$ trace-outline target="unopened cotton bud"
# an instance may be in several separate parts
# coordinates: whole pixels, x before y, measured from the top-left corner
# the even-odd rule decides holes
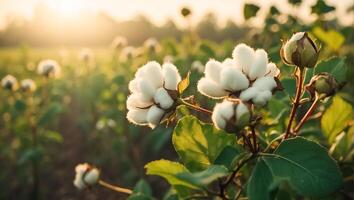
[[[324,72],[317,75],[313,76],[310,82],[306,87],[310,92],[314,91],[318,94],[320,95],[331,96],[337,92],[339,88],[339,85],[336,80],[331,74]]]
[[[276,66],[274,63],[269,63],[267,66],[267,70],[265,76],[274,77],[278,77],[280,73],[280,71]]]
[[[306,32],[298,32],[293,35],[282,47],[280,53],[282,58],[286,64],[290,65],[294,65],[302,68],[305,67],[311,68],[315,66],[317,62],[319,52],[317,47],[310,37],[308,35]]]
[[[159,88],[156,92],[154,98],[155,103],[157,103],[160,107],[164,109],[168,109],[173,105],[174,101],[170,96],[166,90],[167,89],[161,88]]]
[[[180,81],[181,81],[181,77],[176,66],[170,63],[164,63],[162,67],[162,73],[164,77],[164,87],[169,90],[177,90],[177,86]]]
[[[130,109],[127,114],[127,118],[131,123],[139,125],[146,125],[147,123],[147,116],[149,109]]]
[[[252,80],[254,80],[265,75],[267,68],[268,60],[268,56],[266,52],[262,49],[258,49],[257,51],[256,49],[254,56],[254,60],[249,71],[249,78]]]
[[[18,84],[17,80],[14,76],[10,75],[6,75],[1,81],[1,83],[2,87],[9,90],[13,90],[13,91],[17,89],[18,88]]]
[[[252,87],[255,87],[261,91],[262,91],[266,90],[271,91],[275,88],[276,88],[277,84],[273,77],[271,77],[265,76],[267,77],[263,77],[258,79],[253,83]]]
[[[238,44],[233,51],[232,55],[237,64],[241,67],[242,67],[242,71],[248,75],[250,71],[251,66],[254,59],[255,54],[253,49],[245,44]]]
[[[220,85],[226,90],[233,92],[242,90],[248,88],[249,84],[249,82],[246,76],[240,71],[236,68],[235,67],[231,67],[225,66],[221,71],[221,76]]]
[[[154,105],[155,106],[151,106],[148,111],[147,116],[147,122],[148,122],[150,127],[153,129],[160,123],[162,119],[164,114],[164,110],[161,109]]]
[[[36,86],[35,82],[31,79],[25,79],[21,81],[21,89],[26,92],[32,92],[36,90]]]
[[[243,101],[248,101],[255,97],[256,97],[257,93],[259,93],[259,90],[258,89],[254,87],[251,87],[247,89],[243,91],[242,91],[239,98]]]
[[[75,170],[76,174],[75,177],[74,182],[73,182],[76,187],[81,190],[89,186],[91,186],[95,184],[99,181],[100,175],[100,171],[95,167],[86,163],[82,164],[80,164],[76,166]]]
[[[205,77],[218,83],[220,82],[220,75],[222,67],[222,63],[221,63],[217,61],[212,59],[207,62],[205,68]]]
[[[224,97],[228,95],[228,92],[226,91],[219,85],[214,81],[207,78],[203,78],[199,80],[197,87],[198,91],[204,95],[209,97],[212,98],[220,98]]]
[[[266,91],[259,92],[256,97],[252,99],[253,103],[259,106],[263,106],[266,105],[267,102],[271,99],[272,95],[272,93],[271,92],[266,90]]]

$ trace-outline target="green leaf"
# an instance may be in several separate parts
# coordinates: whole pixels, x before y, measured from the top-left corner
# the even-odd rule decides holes
[[[135,186],[133,190],[134,193],[139,193],[143,194],[147,196],[151,196],[152,195],[152,191],[150,186],[144,179],[140,179],[136,185]]]
[[[229,134],[217,129],[211,124],[206,124],[202,123],[196,118],[192,116],[187,116],[180,119],[178,123],[173,132],[172,141],[175,149],[185,165],[189,170],[194,171],[199,171],[205,169],[214,162],[219,155],[222,150],[227,146],[233,146],[237,148],[236,139],[235,135]]]
[[[330,150],[331,155],[332,155],[340,160],[344,160],[350,155],[350,151],[351,151],[354,144],[354,126],[351,126],[348,131],[344,132],[344,131],[336,137],[335,141],[331,147]]]
[[[284,92],[290,96],[291,97],[295,95],[296,89],[296,81],[292,78],[286,78],[281,80],[281,84],[284,88]]]
[[[289,3],[293,5],[297,5],[301,4],[302,0],[288,0]]]
[[[260,8],[259,6],[252,4],[245,4],[244,7],[243,11],[245,20],[247,20],[255,16],[256,16],[256,15]]]
[[[315,5],[311,7],[311,12],[319,15],[327,13],[332,11],[335,10],[335,7],[327,5],[324,0],[318,0],[316,4]]]
[[[345,37],[339,32],[333,29],[331,29],[326,31],[320,27],[315,27],[312,32],[313,32],[314,35],[322,41],[329,47],[333,50],[336,51],[341,47],[345,40]]]
[[[211,166],[206,169],[206,170],[199,172],[192,173],[188,172],[181,173],[177,174],[177,177],[181,180],[183,180],[201,189],[205,188],[211,183],[219,178],[223,177],[227,175],[228,175],[228,170],[226,167],[218,165],[211,165]]]
[[[226,167],[231,170],[232,169],[236,166],[235,165],[241,156],[244,155],[244,151],[242,149],[233,147],[234,146],[226,146],[221,152],[217,158],[215,159],[214,164],[221,165],[225,166]]]
[[[56,102],[54,102],[50,104],[47,109],[41,117],[39,118],[38,125],[39,126],[43,127],[44,126],[54,119],[57,115],[63,111],[63,108],[61,104]]]
[[[333,75],[334,78],[340,83],[346,81],[347,69],[347,67],[345,63],[345,58],[341,57],[332,57],[317,64],[317,65],[315,68],[315,74],[318,74],[322,72],[327,72]]]
[[[141,193],[133,193],[133,194],[129,196],[127,200],[152,200],[155,198],[153,198]]]
[[[176,177],[177,174],[185,172],[189,172],[187,168],[183,165],[177,162],[166,160],[160,159],[162,160],[153,161],[145,165],[145,169],[147,170],[146,174],[149,175],[157,175],[162,177],[166,179],[171,185],[176,186],[184,186],[190,188],[197,188],[193,185]]]
[[[352,110],[352,106],[348,103],[346,102],[338,96],[335,96],[332,103],[328,109],[325,112],[322,117],[321,122],[321,127],[323,131],[324,134],[328,140],[329,143],[332,143],[340,132],[348,126],[348,122],[352,119],[353,112]]]
[[[317,198],[327,196],[340,188],[342,184],[342,180],[341,173],[336,163],[329,155],[326,149],[321,146],[317,143],[301,137],[298,137],[286,140],[280,144],[273,154],[262,154],[258,161],[250,179],[247,192],[249,196],[250,200],[256,200],[260,199],[264,200],[271,199],[271,195],[270,192],[274,191],[279,184],[284,181],[288,181],[289,183],[300,195]]]
[[[181,81],[178,83],[178,93],[181,94],[187,89],[190,83],[190,72],[188,72],[187,76]]]

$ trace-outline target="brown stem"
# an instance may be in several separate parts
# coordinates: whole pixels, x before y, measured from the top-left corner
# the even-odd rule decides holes
[[[241,168],[247,163],[255,158],[257,154],[252,154],[251,156],[246,159],[242,160],[233,172],[226,180],[225,182],[221,184],[220,190],[220,194],[224,194],[227,187],[233,180]]]
[[[253,148],[254,152],[252,153],[256,153],[257,152],[259,148],[258,147],[257,138],[255,130],[255,127],[254,126],[250,126],[252,135],[253,143]]]
[[[190,103],[189,103],[186,101],[182,99],[180,99],[182,103],[183,104],[197,111],[205,113],[209,115],[212,115],[212,111],[209,110],[196,105],[194,105]]]
[[[296,134],[302,127],[304,124],[309,118],[312,114],[315,109],[316,109],[317,105],[318,101],[319,103],[320,98],[316,97],[311,106],[303,117],[298,124],[294,129],[292,132]]]
[[[305,68],[301,68],[297,67],[294,74],[296,79],[297,85],[296,89],[296,93],[292,108],[290,114],[288,125],[283,139],[287,139],[289,136],[291,132],[291,129],[293,121],[294,121],[297,109],[300,104],[301,97],[302,95],[302,91],[304,79],[304,74]]]
[[[133,193],[132,190],[116,186],[108,183],[102,180],[99,180],[98,183],[102,186],[111,190],[121,193],[127,194],[129,195]]]

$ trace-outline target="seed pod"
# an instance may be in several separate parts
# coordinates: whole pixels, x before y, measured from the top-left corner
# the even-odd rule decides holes
[[[25,92],[34,92],[36,90],[36,86],[35,82],[31,79],[25,79],[21,81],[21,89]]]
[[[339,89],[340,87],[336,80],[335,79],[332,75],[326,72],[324,72],[317,75],[313,76],[310,82],[306,87],[306,88],[310,93],[313,97],[314,96],[316,92],[319,95],[323,95],[326,97],[334,95]]]
[[[18,84],[17,80],[14,76],[10,75],[6,75],[1,81],[1,84],[4,89],[6,89],[14,91],[18,88]]]
[[[80,164],[76,166],[75,171],[76,173],[74,182],[73,182],[76,187],[80,190],[96,184],[99,181],[100,177],[100,170],[95,167],[87,163],[83,163],[85,164]]]
[[[297,66],[301,68],[307,67],[308,68],[312,68],[316,65],[318,57],[319,52],[318,48],[313,41],[308,35],[306,32],[298,32],[293,35],[290,39],[284,43],[280,51],[281,58],[282,58],[285,63],[289,65],[293,65]]]

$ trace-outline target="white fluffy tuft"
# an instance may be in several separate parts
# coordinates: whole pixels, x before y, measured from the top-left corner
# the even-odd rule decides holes
[[[233,67],[224,67],[221,72],[221,78],[220,83],[221,87],[229,91],[231,91],[233,92],[242,90],[248,88],[249,84],[249,82],[246,76],[240,71],[237,68]]]
[[[250,47],[243,43],[238,45],[234,48],[232,55],[238,66],[239,65],[242,69],[242,71],[248,75],[252,64],[252,62],[254,59],[254,50]]]
[[[275,64],[271,62],[271,64],[270,62],[267,66],[266,76],[273,77],[278,77],[280,73],[280,71]]]
[[[164,87],[169,90],[177,90],[177,86],[180,81],[181,81],[181,77],[176,66],[170,63],[164,63],[162,67],[162,73],[164,77]]]
[[[203,78],[199,80],[197,87],[199,92],[202,94],[211,98],[216,98],[216,99],[224,97],[228,95],[228,92],[227,92],[220,87],[222,86],[219,85],[214,81],[207,78]]]
[[[150,107],[149,111],[148,109],[147,118],[147,122],[148,122],[150,127],[153,129],[159,124],[162,119],[162,118],[164,114],[164,110],[161,109],[154,105],[155,106]]]
[[[255,52],[254,60],[251,67],[249,71],[249,77],[251,80],[255,80],[257,78],[264,76],[266,72],[267,68],[268,60],[268,56],[266,52],[262,49],[257,49]]]
[[[222,63],[221,63],[218,61],[211,59],[206,63],[205,70],[205,77],[214,81],[217,83],[219,83],[220,79],[220,74],[222,67]]]
[[[258,93],[256,97],[252,99],[253,103],[259,106],[263,106],[266,105],[267,102],[271,99],[272,93],[269,91],[263,91],[259,93]]]
[[[170,108],[173,105],[174,101],[170,96],[167,91],[163,88],[161,86],[156,92],[154,98],[155,103],[157,103],[161,108],[166,109]]]
[[[243,101],[248,101],[255,97],[256,97],[256,96],[259,91],[258,89],[254,87],[251,87],[247,89],[243,91],[242,91],[239,98]]]
[[[276,82],[273,77],[271,77],[265,76],[267,77],[263,77],[258,79],[253,83],[252,87],[254,87],[261,91],[265,91],[266,90],[271,91],[277,86]]]
[[[127,114],[127,118],[131,123],[139,125],[143,125],[147,124],[147,117],[148,109],[130,109]]]

